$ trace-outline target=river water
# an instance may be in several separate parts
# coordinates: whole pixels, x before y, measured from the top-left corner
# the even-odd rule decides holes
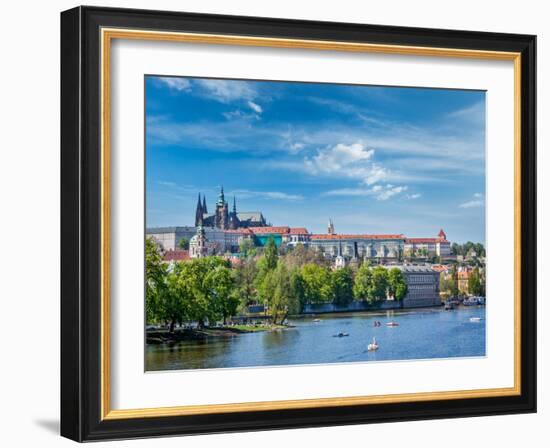
[[[442,308],[373,313],[335,314],[296,319],[289,322],[295,327],[282,330],[240,334],[234,336],[211,338],[201,341],[188,341],[172,344],[146,345],[146,370],[197,369],[356,362],[484,356],[486,348],[485,307],[461,308],[446,312]],[[368,351],[367,347],[374,336],[379,346],[378,351]],[[389,327],[384,324],[390,321],[398,322],[399,326]],[[333,337],[339,333],[348,333],[347,337]],[[375,327],[374,321],[380,321],[383,326]],[[472,317],[481,319],[472,321]]]

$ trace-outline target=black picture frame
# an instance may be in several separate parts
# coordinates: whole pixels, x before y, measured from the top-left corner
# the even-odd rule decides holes
[[[293,20],[92,7],[78,7],[61,13],[61,343],[61,436],[80,441],[306,427],[536,412],[536,240],[536,36],[525,35]],[[511,396],[312,408],[105,420],[101,418],[101,262],[100,243],[101,231],[100,138],[101,134],[100,31],[103,27],[297,39],[514,52],[521,53],[521,358],[521,395]]]

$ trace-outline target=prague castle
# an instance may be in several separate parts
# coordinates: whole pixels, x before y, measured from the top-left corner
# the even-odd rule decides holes
[[[247,212],[238,212],[235,197],[230,211],[222,186],[213,213],[209,213],[205,196],[199,193],[195,214],[194,226],[147,228],[147,236],[157,241],[164,251],[178,251],[182,238],[189,242],[189,254],[192,258],[215,254],[238,253],[241,242],[247,239],[257,246],[264,246],[269,239],[273,239],[278,246],[291,247],[301,244],[318,251],[328,258],[336,260],[341,264],[354,260],[371,260],[381,262],[393,262],[411,258],[429,258],[433,257],[450,258],[451,254],[450,244],[444,231],[440,230],[436,237],[422,238],[409,238],[402,234],[341,234],[337,233],[333,221],[329,220],[326,233],[317,234],[311,233],[304,227],[274,226],[268,225],[261,211]]]
[[[201,197],[199,192],[195,215],[195,226],[201,225],[205,227],[209,227],[224,230],[235,230],[240,228],[257,227],[261,227],[266,225],[266,221],[261,212],[237,212],[236,199],[234,196],[232,210],[230,211],[224,195],[223,187],[222,185],[213,213],[208,213],[207,205],[205,196]]]

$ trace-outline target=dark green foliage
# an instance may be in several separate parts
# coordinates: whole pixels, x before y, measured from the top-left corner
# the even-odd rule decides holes
[[[471,273],[468,279],[468,290],[470,294],[477,296],[485,296],[485,284],[484,280],[481,276],[479,268],[475,267]]]
[[[278,250],[274,238],[270,237],[264,249],[264,257],[267,270],[271,270],[276,269],[279,256],[278,255]]]
[[[333,300],[335,304],[342,305],[348,305],[353,299],[353,276],[352,272],[350,268],[345,267],[345,268],[337,270],[332,273],[332,279]]]
[[[357,300],[367,301],[369,303],[375,303],[386,299],[388,292],[388,270],[381,266],[377,266],[372,268],[367,264],[363,264],[356,273],[353,289],[354,295]]]
[[[301,275],[304,285],[304,297],[305,303],[314,303],[331,302],[333,299],[333,291],[331,283],[331,271],[327,268],[311,263],[303,266],[301,270]]]
[[[484,245],[480,243],[474,243],[469,241],[461,245],[454,242],[451,247],[451,253],[454,255],[460,255],[465,257],[472,256],[475,251],[475,253],[477,258],[481,257],[485,257],[486,253]]]
[[[407,293],[407,284],[405,278],[403,274],[400,269],[395,268],[391,268],[388,273],[388,295],[396,300],[402,300]]]

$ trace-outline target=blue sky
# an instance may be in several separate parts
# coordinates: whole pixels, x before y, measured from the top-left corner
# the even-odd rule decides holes
[[[192,225],[198,192],[205,194],[211,210],[222,184],[229,201],[235,194],[239,211],[261,211],[272,225],[305,226],[312,232],[325,232],[328,219],[332,217],[337,233],[401,233],[413,237],[432,237],[443,227],[450,241],[485,241],[485,92],[454,90],[282,82],[250,81],[148,76],[145,81],[146,95],[146,164],[147,226]]]

